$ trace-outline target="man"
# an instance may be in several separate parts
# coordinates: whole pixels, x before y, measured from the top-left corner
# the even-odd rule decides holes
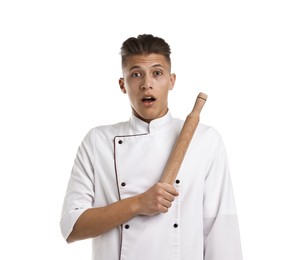
[[[89,238],[93,238],[93,259],[98,260],[193,260],[242,260],[238,225],[225,148],[220,136],[214,128],[199,124],[190,144],[174,185],[159,182],[161,175],[173,146],[182,128],[183,121],[172,117],[168,109],[168,93],[175,85],[176,75],[171,73],[170,47],[163,39],[149,35],[141,35],[126,40],[121,47],[123,77],[118,80],[121,91],[129,96],[132,112],[130,121],[94,128],[89,131],[78,150],[67,189],[62,213],[61,226],[62,234],[68,242]]]

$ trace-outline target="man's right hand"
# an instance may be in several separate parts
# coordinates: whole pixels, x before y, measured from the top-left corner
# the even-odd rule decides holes
[[[173,185],[172,185],[165,183],[157,183],[150,188],[145,192],[141,194],[137,195],[138,203],[137,207],[138,213],[138,214],[142,215],[146,215],[150,216],[155,215],[161,213],[166,213],[171,206],[176,196],[180,195],[179,194]]]

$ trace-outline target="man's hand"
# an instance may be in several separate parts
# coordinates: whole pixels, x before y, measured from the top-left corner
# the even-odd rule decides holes
[[[172,185],[165,183],[157,183],[145,192],[137,196],[138,200],[138,214],[151,216],[154,215],[161,213],[166,213],[171,206],[176,196],[180,195],[179,194],[173,185]]]

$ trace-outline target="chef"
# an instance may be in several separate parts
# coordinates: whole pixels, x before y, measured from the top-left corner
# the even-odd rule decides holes
[[[225,147],[219,133],[212,127],[199,124],[193,137],[176,179],[173,185],[159,182],[172,148],[183,126],[183,121],[173,117],[168,109],[168,93],[175,86],[176,76],[171,71],[170,47],[163,39],[152,35],[145,34],[126,39],[121,47],[122,67],[123,77],[118,80],[122,93],[127,94],[130,101],[132,113],[129,121],[95,127],[87,133],[78,150],[65,196],[60,224],[62,233],[68,243],[84,239],[92,238],[93,260],[233,260],[242,260],[239,230]]]

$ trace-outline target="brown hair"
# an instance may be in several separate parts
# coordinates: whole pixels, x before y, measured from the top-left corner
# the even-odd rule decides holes
[[[136,37],[131,37],[124,41],[122,45],[121,50],[122,66],[124,66],[127,58],[130,56],[136,55],[153,54],[160,54],[166,57],[167,61],[171,64],[170,56],[171,52],[170,47],[163,38],[156,37],[150,34],[141,34],[143,35],[139,35]]]

